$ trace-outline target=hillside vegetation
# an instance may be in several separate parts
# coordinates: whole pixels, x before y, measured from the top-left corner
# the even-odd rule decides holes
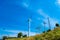
[[[40,40],[60,40],[60,27],[59,27],[57,28],[56,28],[53,30],[49,32],[44,33],[40,35],[35,36],[35,39]]]
[[[60,40],[60,27],[56,27],[54,30],[44,33],[33,36],[28,38],[29,37],[21,38],[17,38],[7,39],[10,40]]]

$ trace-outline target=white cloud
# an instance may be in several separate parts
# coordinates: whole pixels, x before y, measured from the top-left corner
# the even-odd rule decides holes
[[[22,6],[28,8],[29,6],[29,4],[25,2],[24,3],[23,1]]]
[[[6,35],[9,37],[17,37],[17,34],[8,34],[10,35]]]
[[[37,11],[40,15],[44,17],[43,21],[47,22],[46,23],[46,27],[48,27],[48,19],[47,19],[49,16],[50,24],[53,28],[54,27],[56,22],[57,23],[59,22],[55,19],[46,14],[42,9],[38,9]],[[44,26],[43,22],[42,25]]]
[[[60,0],[56,0],[55,4],[59,6],[60,8]]]
[[[60,0],[57,0],[57,2],[60,6]]]
[[[17,33],[21,31],[17,30],[2,30],[4,31],[13,33]]]
[[[16,30],[2,30],[4,31],[13,33],[8,35],[11,36],[13,35],[13,38],[15,36],[16,37],[19,32],[22,32],[24,34],[28,34],[28,31],[24,31]],[[31,33],[28,35],[32,36],[37,34],[34,32],[29,32]]]
[[[42,9],[38,9],[37,12],[44,17],[48,17],[49,16],[45,14]]]

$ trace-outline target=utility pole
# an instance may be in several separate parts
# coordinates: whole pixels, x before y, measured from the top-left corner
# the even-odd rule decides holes
[[[49,30],[51,30],[50,21],[48,16],[48,20]]]

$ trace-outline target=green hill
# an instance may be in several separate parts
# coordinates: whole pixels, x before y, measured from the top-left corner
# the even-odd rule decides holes
[[[9,40],[60,40],[60,27],[55,28],[54,30],[44,33],[33,36],[28,38],[29,37],[25,38],[14,38],[10,39],[12,38],[8,39]]]
[[[35,36],[35,39],[40,40],[60,40],[60,27],[59,27],[57,28],[56,28],[53,30],[49,32],[44,33],[38,36]]]

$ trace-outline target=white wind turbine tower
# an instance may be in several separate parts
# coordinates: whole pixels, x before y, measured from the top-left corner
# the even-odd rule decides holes
[[[45,27],[46,23],[47,22],[43,21],[44,27],[44,32],[46,32]]]
[[[30,34],[30,32],[31,22],[31,18],[29,18],[28,21],[28,38]]]
[[[48,20],[49,30],[51,30],[51,27],[49,18],[48,16]]]

